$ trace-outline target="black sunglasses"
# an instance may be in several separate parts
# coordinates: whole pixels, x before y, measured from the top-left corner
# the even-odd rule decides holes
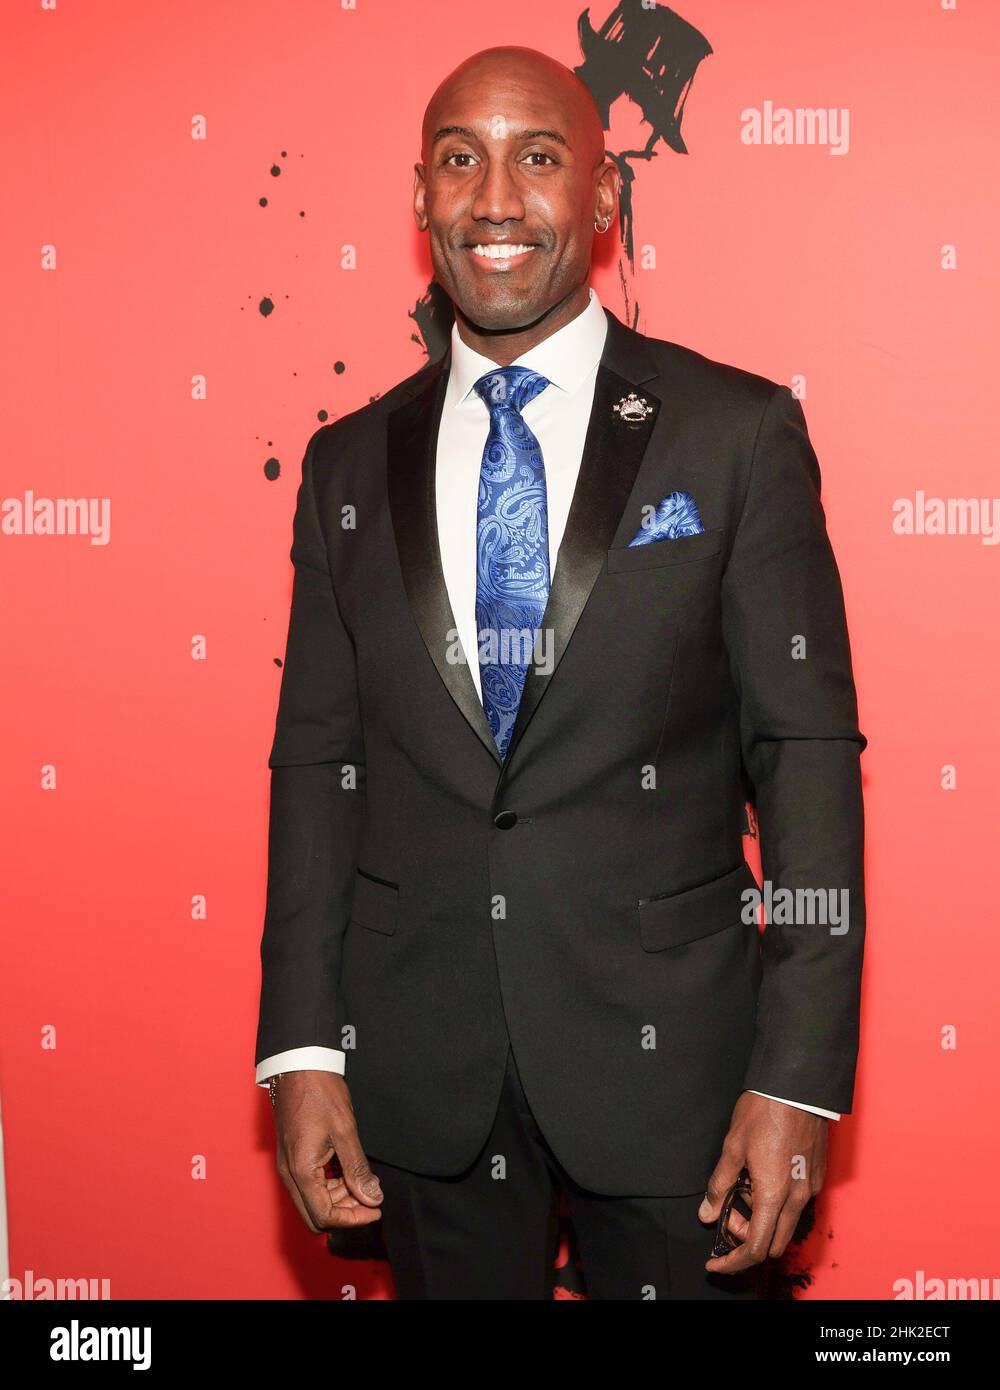
[[[723,1257],[742,1245],[744,1241],[728,1229],[728,1222],[730,1213],[734,1206],[739,1214],[749,1221],[752,1216],[752,1207],[746,1198],[752,1196],[751,1178],[747,1168],[743,1166],[736,1181],[727,1191],[716,1225],[714,1242],[711,1253],[712,1257]]]

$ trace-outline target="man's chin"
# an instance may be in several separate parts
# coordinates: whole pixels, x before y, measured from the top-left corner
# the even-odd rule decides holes
[[[488,332],[513,332],[529,327],[544,315],[546,307],[528,288],[498,286],[495,292],[462,293],[454,300],[456,309],[475,327]]]

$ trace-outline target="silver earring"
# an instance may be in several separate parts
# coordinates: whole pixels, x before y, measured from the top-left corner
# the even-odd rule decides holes
[[[603,227],[598,225],[597,218],[594,222],[595,230],[600,234],[606,233],[610,227],[612,219],[609,216],[604,219],[605,223]]]

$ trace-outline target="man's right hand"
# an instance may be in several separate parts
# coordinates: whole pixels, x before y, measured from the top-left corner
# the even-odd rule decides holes
[[[278,1172],[306,1226],[316,1235],[330,1229],[364,1225],[380,1219],[381,1186],[370,1168],[359,1139],[350,1093],[343,1076],[333,1072],[312,1070],[283,1073],[276,1085],[276,1102],[274,1110]],[[333,1160],[342,1175],[327,1179],[323,1167]]]

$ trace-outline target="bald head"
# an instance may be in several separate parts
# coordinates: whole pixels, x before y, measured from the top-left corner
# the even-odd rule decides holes
[[[426,165],[435,136],[441,128],[449,106],[473,91],[494,105],[494,116],[500,121],[515,94],[522,100],[528,96],[561,114],[564,136],[593,167],[604,158],[604,131],[592,94],[584,82],[568,68],[546,54],[526,47],[500,46],[484,50],[463,61],[439,85],[429,100],[423,119],[421,137],[421,157]]]

